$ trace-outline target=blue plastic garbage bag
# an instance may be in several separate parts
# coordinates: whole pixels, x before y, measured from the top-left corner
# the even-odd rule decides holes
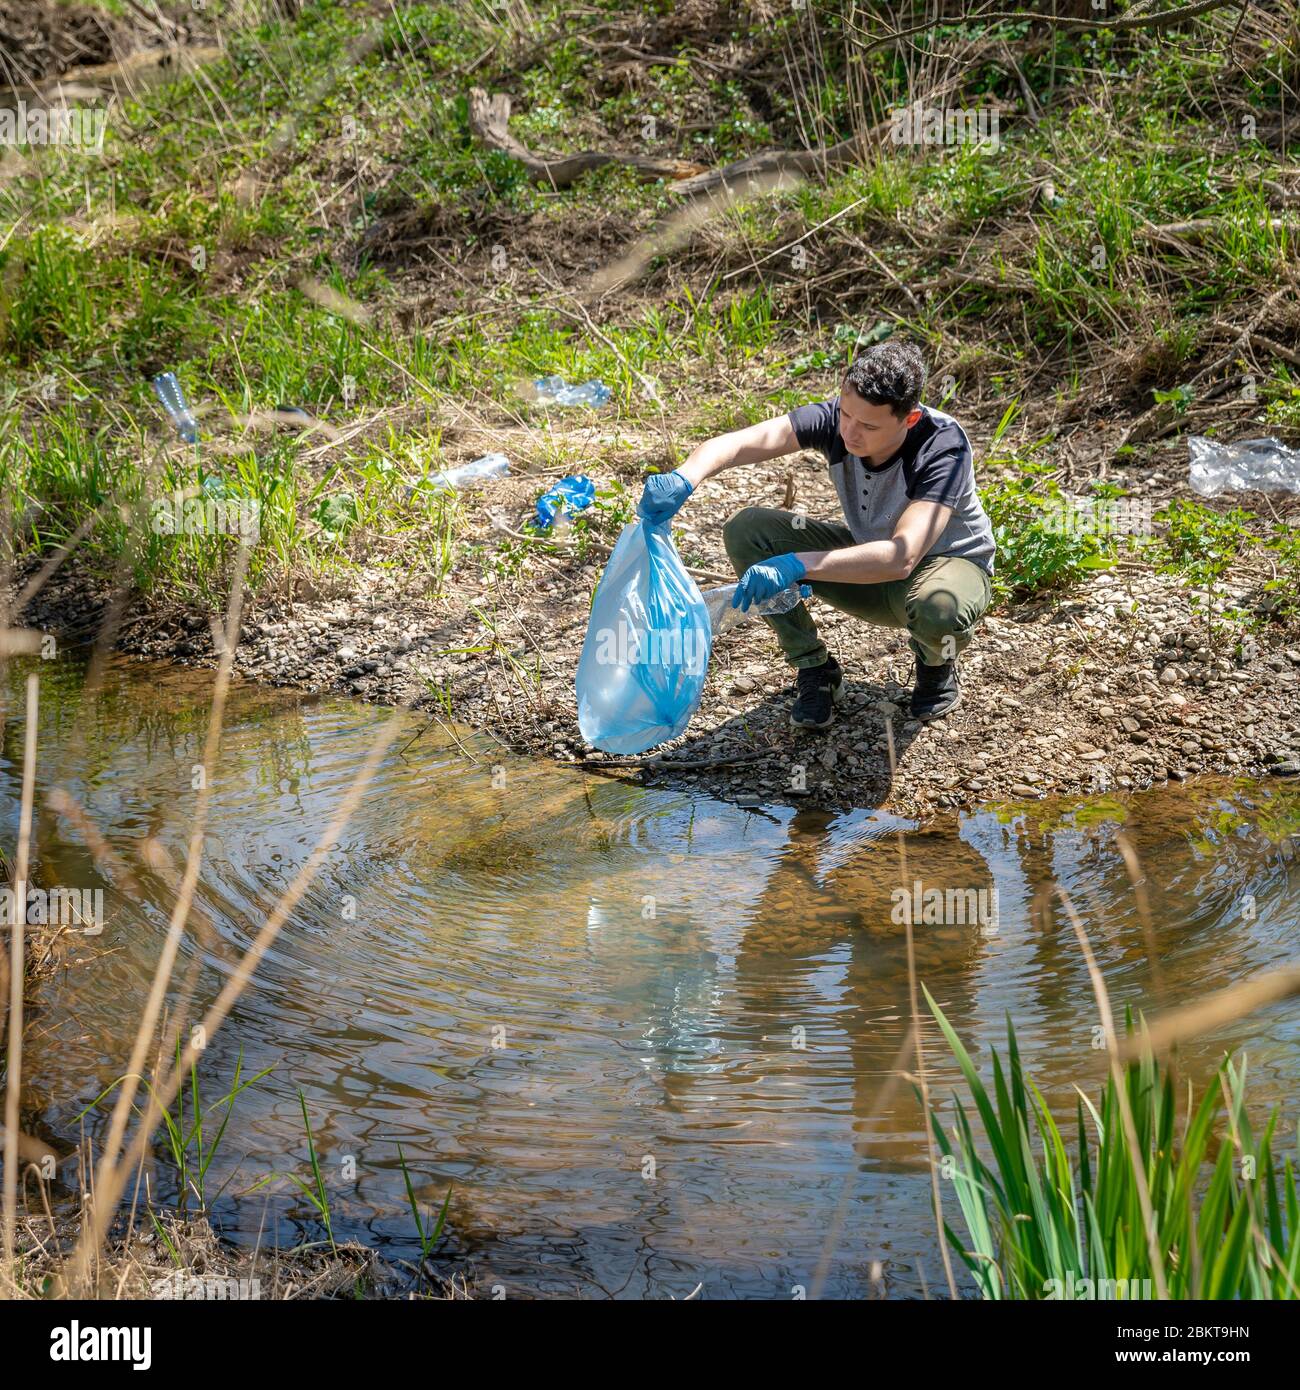
[[[597,588],[577,674],[578,720],[583,737],[595,747],[614,754],[636,754],[681,735],[700,702],[712,644],[711,620],[698,588],[682,564],[666,525],[653,525],[637,521],[625,527]]]
[[[584,475],[568,475],[539,497],[536,504],[536,526],[541,529],[550,529],[558,512],[564,510],[571,514],[587,508],[594,501],[595,489],[593,481]]]

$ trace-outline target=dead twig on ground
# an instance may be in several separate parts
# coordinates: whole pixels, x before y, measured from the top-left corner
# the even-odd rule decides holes
[[[1240,4],[1242,0],[1196,0],[1178,9],[1156,13],[1124,14],[1108,20],[1072,19],[1027,11],[999,12],[981,12],[977,10],[964,17],[948,15],[942,11],[921,23],[875,37],[859,51],[859,57],[864,57],[875,49],[932,29],[940,25],[1018,23],[1028,22],[1045,24],[1059,32],[1147,29],[1162,29],[1230,5]],[[850,22],[850,27],[862,31]]]

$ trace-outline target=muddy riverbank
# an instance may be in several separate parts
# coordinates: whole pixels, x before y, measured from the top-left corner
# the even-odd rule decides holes
[[[1135,789],[1205,773],[1288,775],[1300,760],[1300,632],[1268,618],[1267,567],[1238,565],[1215,592],[1216,610],[1235,609],[1246,621],[1207,623],[1203,597],[1183,580],[1134,555],[1070,588],[994,607],[962,661],[964,702],[949,718],[922,727],[905,715],[912,662],[902,633],[868,627],[812,600],[812,612],[847,674],[849,692],[832,729],[822,736],[789,728],[792,677],[765,625],[752,622],[716,642],[702,705],[684,737],[624,766],[587,747],[577,727],[574,679],[591,599],[617,525],[578,548],[543,548],[520,540],[533,500],[551,479],[541,472],[497,479],[462,496],[460,526],[471,548],[435,596],[413,567],[388,564],[380,545],[372,563],[303,585],[292,603],[264,594],[249,600],[233,665],[249,680],[424,710],[432,720],[483,730],[512,750],[665,786],[691,786],[737,802],[797,801],[827,807],[884,806],[910,816],[1007,800]],[[165,592],[126,601],[115,627],[108,588],[75,570],[58,573],[31,603],[22,621],[80,644],[103,640],[132,655],[207,666],[216,664],[212,616],[170,602]],[[826,471],[806,456],[725,475],[702,490],[679,516],[678,545],[704,589],[730,576],[719,535],[725,518],[744,505],[793,503],[819,517],[838,514]],[[1188,493],[1175,457],[1167,474],[1136,469],[1124,484],[1154,507]],[[601,487],[618,474],[591,469]],[[623,481],[636,496],[635,464]]]

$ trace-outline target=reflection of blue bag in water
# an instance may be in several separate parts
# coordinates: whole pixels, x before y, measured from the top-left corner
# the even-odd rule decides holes
[[[682,565],[666,525],[654,526],[638,521],[626,526],[603,574],[595,596],[577,674],[578,718],[583,737],[594,746],[610,753],[636,754],[683,733],[701,698],[712,642],[711,622],[698,587]]]

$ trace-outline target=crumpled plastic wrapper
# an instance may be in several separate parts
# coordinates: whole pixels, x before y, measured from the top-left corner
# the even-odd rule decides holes
[[[1201,496],[1215,496],[1226,491],[1300,492],[1300,450],[1293,449],[1274,438],[1226,442],[1192,435],[1189,439],[1190,463],[1190,486]]]

